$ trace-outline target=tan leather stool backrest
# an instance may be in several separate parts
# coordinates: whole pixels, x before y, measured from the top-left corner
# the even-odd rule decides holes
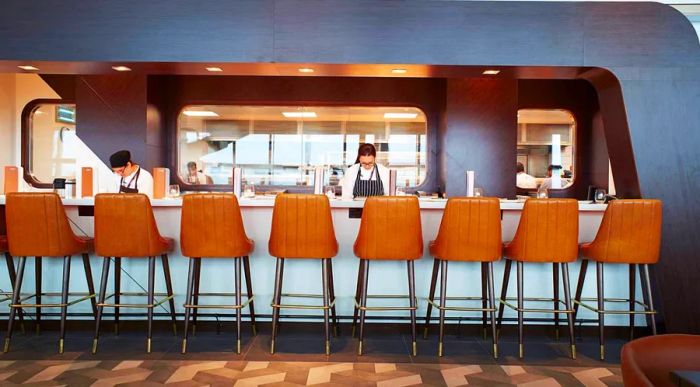
[[[105,257],[147,257],[161,254],[167,242],[160,236],[149,199],[145,194],[97,194],[95,198],[95,208],[94,212],[95,226],[95,250],[97,255]]]
[[[650,264],[658,263],[661,238],[662,214],[662,204],[660,200],[648,199],[636,199],[634,200],[614,200],[609,202],[595,239],[586,250],[586,255],[600,262]]]
[[[360,228],[354,247],[355,255],[363,259],[405,260],[419,259],[423,254],[423,242],[419,203],[417,198],[413,196],[376,196],[367,198],[363,211]]]
[[[276,197],[274,206],[270,238],[268,247],[270,255],[279,258],[331,258],[337,254],[338,246],[334,231],[329,200],[325,195],[294,194],[281,194]]]
[[[578,251],[578,202],[574,199],[528,199],[525,203],[516,233],[513,240],[506,248],[506,255],[510,258],[521,261],[536,262],[572,262],[577,259]]]
[[[438,235],[431,247],[431,252],[435,257],[443,260],[464,261],[478,261],[483,262],[500,260],[502,251],[500,201],[496,198],[449,198],[441,222]]]
[[[248,239],[244,228],[239,204],[235,195],[221,193],[191,194],[183,197],[180,241],[182,254],[187,257],[238,257],[247,256],[251,251],[253,247],[252,241]]]
[[[60,198],[57,194],[52,192],[40,193],[16,193],[6,195],[6,218],[7,236],[10,247],[10,253],[14,256],[38,256],[57,257],[75,254],[84,250],[85,246],[73,233]]]

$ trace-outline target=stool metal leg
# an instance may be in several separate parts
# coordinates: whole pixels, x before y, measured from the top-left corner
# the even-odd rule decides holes
[[[645,287],[644,292],[645,290],[647,300],[645,302],[648,306],[648,310],[654,310],[649,272],[649,264],[640,265],[640,271],[643,265],[644,275],[643,282],[645,283]],[[656,323],[654,314],[648,314],[651,323],[652,333],[654,335],[658,334],[657,333]]]
[[[195,264],[196,266],[195,260],[199,258],[192,257],[189,261],[188,282],[186,292],[185,305],[191,305],[192,299],[192,295],[194,286]],[[187,342],[189,331],[190,313],[192,308],[185,306],[184,329],[184,336],[181,350],[182,354],[185,354],[187,349]]]
[[[492,334],[493,342],[493,352],[494,358],[498,358],[498,350],[496,329],[495,308],[494,280],[493,271],[493,262],[488,262],[487,266],[488,268],[488,275],[487,280],[488,284],[489,306],[492,309],[490,313]]]
[[[360,303],[361,307],[359,313],[360,325],[359,332],[359,336],[358,355],[362,356],[363,350],[364,326],[366,312],[367,298],[368,284],[369,260],[360,260],[364,263],[359,267],[362,269],[361,274],[361,281],[362,285],[361,288]]]
[[[64,353],[64,344],[66,325],[67,310],[70,276],[70,268],[71,256],[64,256],[63,273],[62,291],[61,298],[61,312],[60,328],[59,349],[59,353],[62,354]]]
[[[487,294],[487,276],[486,263],[482,261],[481,266],[481,275],[482,297],[482,308],[485,309],[487,308],[488,299]],[[482,312],[482,336],[485,341],[487,334],[487,313],[484,309]]]
[[[253,298],[252,282],[251,278],[249,256],[244,256],[243,261],[244,270],[247,292],[247,296],[249,300]],[[255,315],[253,301],[249,301],[250,318],[252,329],[253,336],[257,335],[257,330],[255,320]]]
[[[5,259],[7,267],[11,285],[14,291],[16,279],[16,272],[13,259],[9,252],[5,252]],[[26,332],[25,331],[24,322],[24,312],[21,307],[18,312],[20,323],[22,333]]]
[[[432,303],[434,300],[435,291],[436,287],[438,273],[440,264],[440,260],[435,257],[433,264],[433,268],[431,277],[431,281],[428,299],[429,299],[427,306],[427,310],[423,337],[427,340],[428,334],[430,321],[432,310]]]
[[[559,302],[560,298],[559,291],[559,263],[553,263],[553,296],[554,300],[553,305],[555,311],[554,314],[555,336],[555,340],[559,341],[560,334],[559,329],[559,313],[557,312],[559,309]]]
[[[95,292],[94,284],[92,274],[90,260],[88,254],[82,254],[82,258],[88,289],[90,295],[94,296],[90,298],[91,306],[93,311],[93,315],[96,319],[97,312],[97,308],[96,304],[97,304],[96,298],[97,296]]]
[[[329,312],[328,308],[329,302],[328,285],[328,263],[329,259],[321,259],[322,271],[322,289],[324,321],[325,347],[325,351],[326,355],[330,355],[330,335]]]
[[[584,258],[581,262],[580,270],[577,285],[575,296],[575,302],[573,306],[574,314],[573,312],[574,321],[576,318],[579,307],[579,304],[581,300],[583,285],[584,285],[587,268],[589,261]]]
[[[629,264],[629,310],[634,311],[636,306],[635,302],[636,294],[635,296],[636,278],[636,264]],[[634,340],[635,318],[635,314],[630,312],[629,319],[630,333],[629,331],[630,340]]]
[[[567,310],[571,310],[572,306],[570,291],[569,270],[568,263],[563,263],[562,266],[563,269],[562,272],[565,300],[565,306]],[[574,332],[574,317],[572,313],[567,313],[568,326],[570,339],[571,351],[572,359],[576,359],[576,352]]]
[[[147,306],[148,324],[147,332],[146,351],[147,353],[151,353],[152,333],[152,328],[154,308],[154,299],[155,277],[155,258],[155,256],[148,257],[148,262],[149,266],[148,271],[148,294],[147,298],[148,308]]]
[[[202,259],[200,258],[195,261],[195,270],[193,300],[193,305],[198,305],[199,295],[199,288],[201,269],[201,263]],[[196,326],[198,314],[198,308],[193,308],[192,315],[192,335],[195,336],[196,334]]]
[[[439,329],[438,352],[438,356],[443,356],[444,325],[445,316],[446,296],[447,277],[448,263],[445,259],[439,262],[441,266],[440,271],[441,280],[440,285],[440,302],[441,308],[439,308]]]
[[[176,337],[177,335],[177,324],[174,295],[171,274],[169,266],[168,255],[166,254],[161,255],[162,266],[164,273],[166,288],[168,297],[170,297],[169,301],[170,313],[172,322],[173,332]]]
[[[500,300],[506,301],[508,287],[510,274],[512,265],[512,260],[506,259],[502,284],[501,295]],[[497,325],[497,334],[500,334],[500,331],[502,323],[502,319],[504,312],[505,304],[502,302],[500,302],[498,314]]]
[[[92,354],[96,354],[97,350],[98,342],[100,334],[100,325],[104,308],[102,305],[105,301],[107,288],[107,284],[109,272],[110,261],[110,257],[105,257],[103,260],[103,265],[101,277],[99,297],[96,320],[95,335],[93,341]]]
[[[416,315],[416,307],[415,286],[414,263],[412,259],[407,262],[408,274],[409,296],[409,301],[411,309],[410,312],[411,323],[412,345],[412,354],[414,357],[417,356],[417,338]]]
[[[114,257],[115,268],[114,275],[114,304],[120,304],[121,282],[121,257]],[[114,306],[114,331],[116,335],[119,335],[119,328],[120,310],[120,306]]]
[[[362,274],[364,271],[365,260],[360,259],[358,270],[358,274],[357,281],[355,299],[355,304],[353,314],[352,327],[352,331],[351,336],[353,337],[355,336],[356,326],[358,315],[359,310],[357,306],[361,302],[362,278]]]
[[[604,270],[603,263],[597,261],[596,265],[597,297],[598,316],[599,334],[600,358],[603,361],[605,356],[604,343],[604,321],[605,317],[604,312]]]
[[[13,292],[12,303],[11,305],[17,305],[19,301],[20,297],[21,288],[25,267],[26,261],[26,257],[21,257],[19,262],[19,266]],[[10,312],[8,320],[8,324],[7,333],[4,344],[3,352],[6,353],[9,351],[11,336],[12,336],[14,319],[17,308],[13,307],[10,307]]]
[[[41,304],[42,296],[42,257],[38,256],[35,259],[35,292],[36,294],[35,299],[37,305]],[[41,307],[36,307],[35,328],[38,335],[41,331]]]
[[[234,258],[235,294],[235,301],[236,305],[242,305],[241,274],[241,257],[236,257],[238,258]],[[241,315],[242,311],[240,307],[236,309],[236,333],[237,337],[236,348],[236,353],[239,354],[241,353]]]
[[[517,313],[518,323],[518,332],[519,354],[519,358],[523,359],[524,355],[523,327],[524,307],[523,282],[523,262],[516,262],[517,272],[517,299],[518,309]]]
[[[340,329],[338,322],[335,303],[335,297],[333,277],[332,259],[328,259],[328,273],[327,273],[329,288],[329,298],[331,306],[331,313],[333,324],[333,333],[334,337],[338,337]]]
[[[281,302],[283,259],[281,258],[277,258],[276,265],[275,284],[273,298],[273,304],[278,306]],[[275,341],[277,330],[278,319],[280,312],[280,308],[277,306],[273,306],[272,326],[271,335],[271,348],[270,350],[271,354],[274,354],[275,348]]]

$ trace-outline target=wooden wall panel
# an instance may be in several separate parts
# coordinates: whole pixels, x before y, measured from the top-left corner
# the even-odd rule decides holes
[[[76,91],[77,119],[77,131],[84,142],[104,161],[108,164],[109,156],[117,150],[126,149],[131,151],[133,161],[142,164],[146,168],[151,169],[154,165],[148,165],[146,141],[146,96],[147,90],[146,75],[103,75],[80,76],[77,80]]]
[[[448,196],[457,196],[466,194],[466,170],[475,170],[475,185],[483,188],[486,195],[491,196],[515,198],[515,190],[518,92],[518,80],[470,79],[448,79],[447,84],[445,125],[442,129],[441,144],[444,159],[443,174]]]

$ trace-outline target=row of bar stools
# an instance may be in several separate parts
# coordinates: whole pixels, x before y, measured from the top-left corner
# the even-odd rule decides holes
[[[118,325],[118,308],[147,308],[148,324],[146,346],[147,352],[151,353],[152,328],[154,308],[168,300],[174,333],[177,335],[174,296],[167,254],[174,249],[174,240],[163,237],[159,233],[148,197],[142,194],[98,194],[95,198],[95,251],[98,256],[104,257],[100,286],[99,300],[97,307],[95,335],[91,352],[96,353],[100,334],[100,325],[104,307],[115,307],[115,321]],[[119,263],[122,258],[131,258],[148,257],[148,287],[146,293],[125,293],[119,287]],[[161,256],[167,294],[155,293],[155,265],[157,256]],[[111,296],[106,295],[110,263],[112,256],[117,263],[115,273],[115,291]],[[124,304],[120,302],[120,295],[131,296],[147,296],[147,304]],[[114,303],[106,303],[106,299],[114,297]],[[164,298],[156,302],[155,296]]]
[[[493,273],[493,262],[500,260],[502,250],[500,212],[500,201],[496,198],[451,198],[445,208],[436,240],[430,243],[430,254],[435,257],[429,293],[424,335],[427,339],[431,314],[433,305],[439,310],[439,329],[438,356],[443,356],[444,319],[446,311],[481,311],[483,315],[483,323],[486,324],[486,313],[490,314],[493,343],[493,355],[496,359],[498,355],[495,315],[495,299]],[[448,262],[480,262],[482,267],[482,297],[447,297],[447,276],[448,264]],[[482,308],[447,307],[447,300],[482,300]],[[440,298],[439,303],[434,302],[438,273],[440,273]]]
[[[27,307],[35,307],[37,314],[37,333],[39,325],[42,307],[57,307],[61,308],[59,352],[63,353],[66,328],[67,307],[88,299],[92,302],[93,315],[97,313],[96,303],[89,258],[93,239],[74,235],[59,196],[54,193],[9,193],[6,198],[7,235],[10,255],[20,257],[17,274],[14,280],[13,293],[7,331],[3,351],[9,351],[15,315],[17,311]],[[62,290],[60,294],[41,292],[41,257],[63,257],[63,271]],[[88,290],[87,294],[69,293],[71,259],[73,255],[82,255]],[[27,256],[34,256],[36,264],[36,294],[21,298],[21,290]],[[41,295],[48,296],[61,296],[60,303],[42,304]],[[24,304],[20,303],[32,298],[37,299],[35,304]],[[81,298],[69,302],[69,296],[81,296]],[[8,264],[8,269],[13,265]],[[9,274],[13,276],[11,269]]]
[[[525,312],[554,313],[555,319],[555,329],[558,329],[558,313],[565,313],[567,317],[572,358],[576,358],[573,311],[570,291],[568,263],[576,261],[578,253],[578,202],[574,199],[528,199],[525,203],[516,233],[512,241],[504,245],[504,255],[507,260],[503,278],[498,319],[498,329],[500,329],[505,305],[517,311],[518,319],[519,358],[524,357],[523,326]],[[524,284],[523,277],[524,263],[551,263],[553,268],[554,299],[530,298],[524,297]],[[517,267],[517,305],[512,305],[506,297],[513,260]],[[524,301],[553,301],[554,309],[539,309],[525,308]],[[560,263],[563,280],[564,296],[564,309],[558,309],[562,301],[559,297],[559,269]]]
[[[632,340],[636,313],[646,315],[653,334],[656,335],[655,311],[653,305],[649,275],[649,265],[658,263],[661,238],[662,214],[662,203],[658,200],[616,200],[609,203],[596,236],[593,242],[581,245],[580,250],[583,258],[575,297],[575,318],[579,304],[598,314],[600,353],[601,360],[605,358],[604,337],[604,314],[629,314],[630,338]],[[609,299],[604,297],[604,264],[629,264],[629,299]],[[596,265],[597,298],[582,298],[581,295],[589,261],[594,261]],[[639,268],[644,303],[635,300],[635,273],[637,264]],[[623,311],[606,309],[605,302],[629,302],[629,310]],[[597,301],[597,307],[590,306],[582,301]],[[641,305],[643,310],[637,310],[636,305]]]
[[[421,258],[423,254],[423,242],[419,204],[416,197],[383,197],[371,197],[366,200],[362,215],[360,229],[354,247],[354,253],[360,260],[360,265],[358,271],[358,287],[356,294],[355,317],[359,309],[359,318],[360,322],[359,335],[358,354],[363,355],[364,326],[366,313],[369,310],[410,310],[413,357],[417,355],[416,328],[416,315],[417,303],[415,292],[414,260]],[[406,261],[407,265],[408,283],[409,292],[408,297],[409,307],[371,307],[367,306],[367,298],[397,298],[397,296],[377,295],[368,296],[369,265],[372,260]],[[352,325],[356,325],[354,316]]]
[[[190,257],[185,304],[185,331],[182,346],[182,354],[186,353],[187,348],[188,328],[191,312],[201,308],[235,309],[237,325],[236,329],[237,335],[236,352],[240,354],[241,348],[241,309],[249,305],[253,334],[256,334],[255,319],[249,257],[254,248],[254,242],[246,236],[237,197],[231,194],[196,194],[183,197],[180,244],[183,256]],[[212,258],[234,258],[235,305],[198,305],[198,296],[230,296],[232,293],[200,293],[198,285],[203,257]],[[241,280],[241,261],[243,262],[247,291],[247,301],[242,303]]]
[[[333,287],[332,258],[338,253],[338,245],[335,235],[328,197],[321,195],[307,195],[283,194],[276,197],[273,213],[271,231],[268,248],[271,256],[277,258],[273,299],[271,305],[273,312],[272,321],[271,354],[275,352],[275,341],[279,328],[280,309],[322,309],[324,314],[325,352],[330,355],[330,333],[329,310],[333,317],[334,333],[338,333],[338,325],[335,306],[335,296]],[[281,299],[285,296],[295,298],[304,297],[318,298],[320,295],[298,294],[283,294],[283,286],[284,265],[286,259],[321,259],[322,279],[322,306],[283,304]]]

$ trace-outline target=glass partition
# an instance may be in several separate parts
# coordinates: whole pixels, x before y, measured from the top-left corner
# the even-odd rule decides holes
[[[425,177],[427,154],[427,130],[425,114],[419,109],[406,107],[252,106],[226,105],[193,105],[183,108],[178,118],[178,172],[183,182],[193,185],[208,181],[217,185],[231,185],[233,167],[242,168],[244,182],[262,186],[313,186],[313,172],[318,165],[328,168],[326,184],[338,184],[348,166],[354,163],[358,146],[366,142],[374,144],[378,150],[377,161],[397,171],[399,185],[413,187],[421,184]]]

